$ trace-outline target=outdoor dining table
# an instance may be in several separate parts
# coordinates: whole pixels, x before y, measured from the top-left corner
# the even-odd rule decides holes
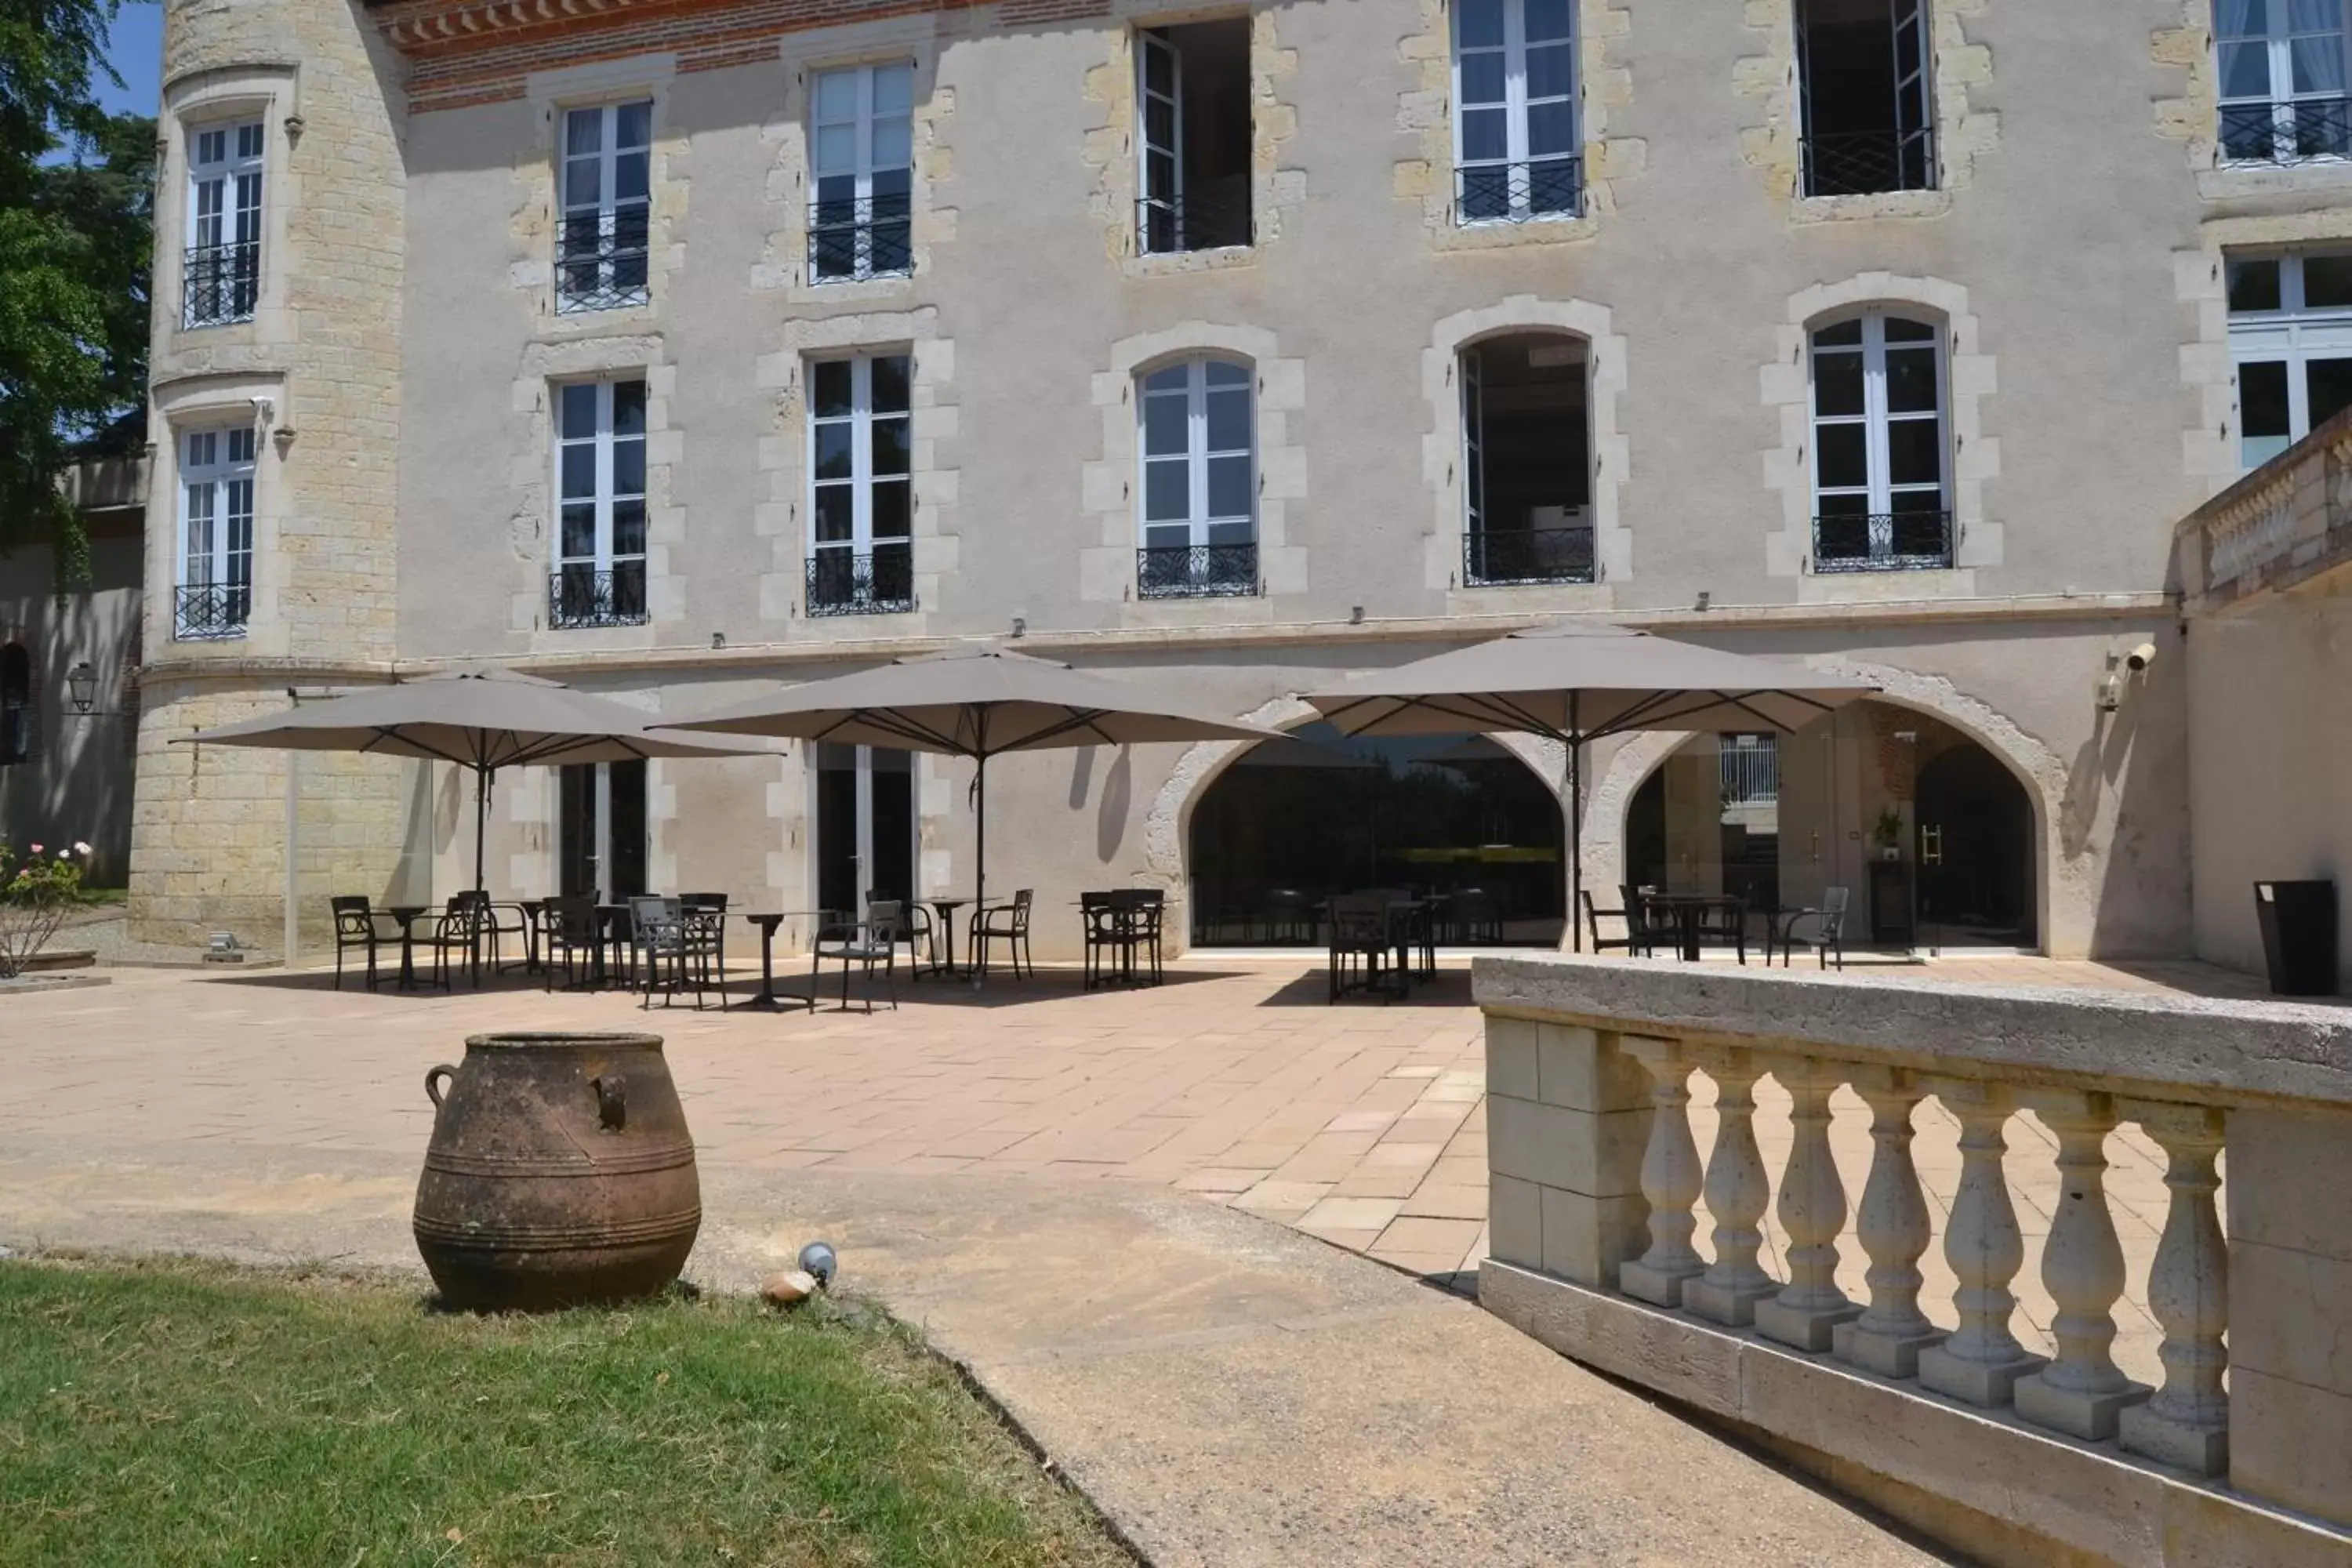
[[[935,942],[944,946],[936,945],[929,973],[935,976],[943,975],[953,977],[957,973],[954,961],[954,912],[973,900],[962,897],[937,897],[919,900],[929,905],[937,913],[939,929]]]
[[[413,922],[429,911],[430,906],[421,905],[389,906],[380,911],[397,922],[400,928],[401,948],[401,962],[398,986],[404,990],[414,990],[415,983],[413,952]]]
[[[1704,894],[1652,893],[1641,895],[1646,909],[1661,910],[1671,916],[1675,922],[1680,957],[1688,962],[1697,962],[1701,957],[1700,928],[1707,912],[1720,909],[1736,912],[1745,911],[1746,900],[1735,895]]]
[[[788,1004],[803,1005],[813,1012],[817,1008],[813,987],[808,996],[777,993],[773,987],[772,964],[772,942],[775,932],[782,923],[795,914],[823,913],[819,911],[758,911],[742,913],[742,918],[761,930],[762,943],[762,982],[761,993],[741,1005],[759,1010],[781,1010]]]

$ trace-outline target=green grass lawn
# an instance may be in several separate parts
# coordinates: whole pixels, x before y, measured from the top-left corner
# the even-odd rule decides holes
[[[23,1261],[0,1264],[0,1563],[252,1563],[361,1568],[389,1564],[1067,1564],[1093,1568],[1129,1563],[1082,1502],[1055,1485],[971,1394],[901,1327],[821,1300],[789,1318],[738,1299],[669,1300],[632,1310],[487,1319],[434,1311],[420,1286],[379,1278],[268,1273],[182,1262],[109,1265]]]

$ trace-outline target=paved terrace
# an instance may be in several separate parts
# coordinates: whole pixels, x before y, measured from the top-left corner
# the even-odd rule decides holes
[[[1353,1563],[1474,1550],[1493,1563],[1764,1560],[1907,1563],[1933,1560],[1865,1519],[1528,1342],[1454,1295],[1484,1251],[1486,1142],[1480,1021],[1458,966],[1402,1005],[1323,1005],[1323,975],[1301,960],[1183,963],[1160,990],[1082,994],[1074,970],[1020,985],[904,987],[896,1015],[643,1012],[625,994],[544,994],[533,984],[448,995],[330,991],[321,973],[117,971],[115,984],[0,1003],[0,1060],[14,1109],[0,1147],[0,1242],[350,1258],[414,1268],[404,1220],[429,1123],[423,1069],[459,1055],[466,1034],[504,1028],[654,1028],[664,1034],[704,1159],[707,1222],[692,1272],[739,1288],[820,1231],[842,1242],[849,1271],[966,1362],[1160,1563]],[[2134,972],[2002,958],[1938,965],[1936,976],[2156,989],[2246,990],[2235,978],[2192,968]],[[2110,1184],[2127,1250],[2151,1250],[2165,1208],[2156,1150],[2119,1133]],[[1958,1171],[1954,1128],[1928,1121],[1916,1142],[1922,1177],[1945,1205]],[[2026,1229],[2046,1226],[2052,1163],[2035,1149],[2011,1166]],[[2118,1360],[2143,1377],[2153,1368],[2154,1330],[2142,1303],[2122,1303]],[[1840,1104],[1834,1141],[1852,1191],[1868,1161],[1864,1107]],[[1777,1167],[1787,1104],[1764,1084],[1759,1134]],[[2052,1308],[2025,1278],[2026,1316],[2045,1326]],[[2011,1125],[2021,1149],[2042,1131],[2025,1116]]]

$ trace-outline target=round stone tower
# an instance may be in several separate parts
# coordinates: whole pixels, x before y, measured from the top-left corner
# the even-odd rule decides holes
[[[290,889],[305,931],[324,932],[330,893],[385,894],[400,857],[402,764],[373,759],[174,744],[198,730],[283,708],[298,694],[386,679],[395,647],[395,511],[404,270],[403,63],[354,0],[168,0],[160,118],[150,426],[152,447],[130,912],[134,939],[183,945],[226,929],[249,946],[278,947]]]

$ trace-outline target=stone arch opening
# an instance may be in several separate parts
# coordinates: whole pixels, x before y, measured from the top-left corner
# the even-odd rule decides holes
[[[1333,893],[1398,887],[1434,900],[1439,940],[1453,944],[1557,946],[1562,937],[1564,825],[1552,769],[1500,739],[1469,734],[1372,740],[1345,738],[1327,724],[1311,721],[1280,740],[1231,753],[1193,792],[1181,826],[1193,946],[1314,945],[1323,940],[1318,907]]]
[[[1587,882],[1742,895],[1754,913],[1756,939],[1768,910],[1815,905],[1829,886],[1849,887],[1853,911],[1847,931],[1853,945],[2037,948],[2046,942],[2051,892],[2048,811],[2036,758],[2020,759],[1952,712],[1891,695],[1864,701],[1791,734],[1769,736],[1657,734],[1637,736],[1618,750],[1597,782],[1587,826]]]

